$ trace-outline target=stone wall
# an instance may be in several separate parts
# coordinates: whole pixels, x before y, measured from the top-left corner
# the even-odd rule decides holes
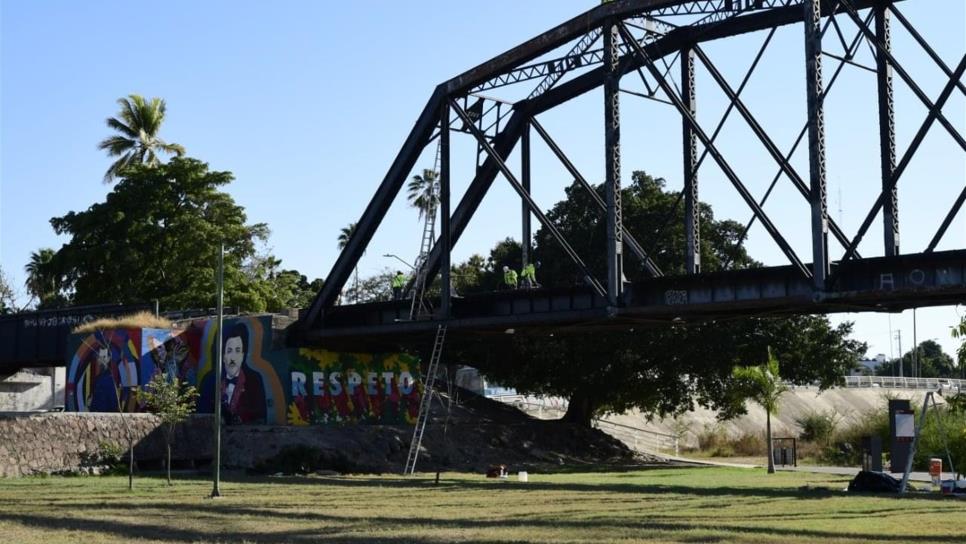
[[[0,476],[12,477],[41,473],[72,471],[97,464],[110,445],[126,450],[128,428],[134,441],[136,459],[140,461],[158,461],[165,456],[164,438],[159,419],[151,414],[64,413],[0,413]],[[210,460],[212,448],[211,416],[195,416],[176,430],[172,457],[176,460]]]

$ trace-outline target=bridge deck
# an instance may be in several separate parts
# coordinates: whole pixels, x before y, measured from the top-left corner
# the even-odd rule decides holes
[[[588,287],[518,290],[478,294],[453,299],[451,317],[413,321],[409,319],[410,301],[400,301],[338,306],[326,311],[320,327],[301,331],[298,340],[303,343],[324,345],[338,339],[351,341],[383,335],[388,340],[431,331],[444,320],[452,331],[474,332],[533,327],[603,328],[653,325],[679,321],[713,319],[720,316],[867,311],[896,311],[916,307],[957,304],[966,300],[966,249],[946,252],[853,260],[834,269],[835,284],[828,291],[814,292],[811,280],[803,277],[795,267],[787,266],[651,279],[627,286],[622,307],[610,307]]]

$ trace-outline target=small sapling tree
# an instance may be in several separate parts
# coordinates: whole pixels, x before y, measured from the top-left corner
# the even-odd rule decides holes
[[[771,424],[770,419],[773,414],[777,414],[781,395],[788,390],[787,386],[782,382],[779,373],[779,362],[769,348],[767,362],[761,365],[748,367],[734,367],[733,376],[738,383],[740,390],[749,398],[761,406],[766,411],[766,434],[768,462],[768,474],[775,473],[774,463]]]
[[[167,481],[171,485],[171,447],[176,426],[187,419],[195,409],[195,400],[198,395],[197,391],[193,386],[184,384],[176,378],[168,379],[164,374],[160,373],[154,376],[148,384],[146,388],[138,393],[139,398],[145,405],[148,410],[161,418],[165,436]]]

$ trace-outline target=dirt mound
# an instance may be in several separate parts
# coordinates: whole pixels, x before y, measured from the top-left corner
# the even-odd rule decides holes
[[[462,471],[483,472],[492,465],[506,465],[510,472],[522,470],[544,471],[565,466],[625,466],[631,464],[665,462],[661,459],[633,452],[621,442],[598,430],[562,422],[535,419],[513,407],[460,390],[447,419],[445,396],[442,403],[435,401],[422,441],[417,471]],[[269,445],[270,450],[254,454],[243,466],[267,473],[327,471],[379,473],[403,471],[413,432],[413,426],[357,426],[341,427],[284,428],[261,431],[274,436],[250,437],[254,442]]]

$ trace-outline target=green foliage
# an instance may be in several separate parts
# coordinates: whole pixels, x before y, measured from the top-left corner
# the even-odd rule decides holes
[[[163,373],[157,373],[150,381],[145,388],[137,391],[138,401],[144,403],[148,410],[156,415],[170,428],[186,420],[195,411],[195,401],[198,395],[197,391],[193,386],[184,384],[176,378],[168,380]]]
[[[839,416],[833,411],[826,412],[816,411],[811,411],[795,419],[795,421],[801,428],[800,439],[806,441],[817,442],[825,445],[829,444],[837,427],[840,420]]]
[[[15,294],[2,268],[0,268],[0,315],[12,313],[15,311]]]
[[[774,415],[778,413],[780,397],[788,389],[780,377],[778,360],[768,348],[768,360],[763,364],[756,366],[738,366],[734,368],[732,374],[737,383],[736,390],[743,396],[749,398],[758,404],[770,415]]]
[[[421,175],[414,176],[410,181],[407,187],[407,197],[411,206],[418,209],[420,219],[429,214],[438,205],[439,199],[439,186],[438,173],[430,169],[425,169]]]
[[[56,253],[52,262],[63,275],[63,289],[73,291],[72,304],[148,302],[157,298],[163,309],[211,307],[215,306],[215,281],[219,244],[225,243],[225,281],[226,305],[254,312],[276,309],[305,300],[310,284],[294,271],[279,271],[280,260],[257,253],[257,243],[266,239],[270,231],[265,224],[247,224],[245,210],[221,189],[233,180],[231,172],[210,171],[207,164],[192,158],[174,158],[168,163],[152,167],[137,165],[127,168],[104,202],[96,203],[83,212],[72,212],[51,220],[55,233],[71,237]]]
[[[392,300],[391,283],[394,272],[390,269],[386,268],[381,272],[373,276],[354,282],[351,286],[344,290],[344,298],[353,303],[376,302]]]
[[[939,344],[933,340],[927,340],[919,344],[915,351],[911,350],[902,356],[903,375],[912,376],[914,365],[918,363],[918,376],[925,378],[958,378],[961,374],[960,370],[956,365],[951,357],[944,352]],[[882,376],[891,376],[898,375],[899,359],[894,359],[879,366],[876,370],[876,374]]]
[[[111,117],[106,120],[107,126],[118,133],[107,138],[98,145],[99,149],[107,151],[109,156],[119,157],[105,173],[104,182],[109,183],[124,174],[125,170],[133,165],[142,164],[153,166],[159,164],[158,153],[174,154],[179,157],[186,151],[179,144],[167,143],[158,136],[166,111],[166,104],[164,100],[156,97],[148,101],[138,94],[132,94],[127,97],[116,100],[121,109],[117,117]]]
[[[37,302],[37,309],[59,308],[67,305],[68,299],[64,291],[63,283],[64,283],[63,275],[57,267],[55,260],[56,252],[50,248],[42,248],[32,253],[29,261],[25,268],[27,278],[24,284],[28,292]]]
[[[664,179],[653,177],[642,171],[634,171],[630,185],[622,189],[623,224],[629,232],[637,234],[648,253],[666,275],[684,274],[685,254],[684,209],[679,191],[666,191]],[[606,219],[586,190],[575,181],[566,191],[566,199],[559,202],[547,212],[548,219],[555,224],[597,278],[606,278]],[[725,269],[745,268],[758,265],[748,255],[739,238],[744,226],[734,221],[715,219],[710,205],[702,202],[699,210],[702,229],[701,246],[702,270],[710,272]],[[535,258],[543,263],[539,282],[547,286],[569,286],[582,281],[570,259],[545,228],[540,228],[536,234]],[[625,250],[625,275],[631,281],[639,281],[648,277],[631,252]],[[604,191],[603,184],[594,188],[603,197]]]
[[[766,444],[764,437],[757,433],[744,433],[737,437],[731,437],[718,425],[707,425],[697,436],[697,450],[711,457],[757,456],[765,454]]]

